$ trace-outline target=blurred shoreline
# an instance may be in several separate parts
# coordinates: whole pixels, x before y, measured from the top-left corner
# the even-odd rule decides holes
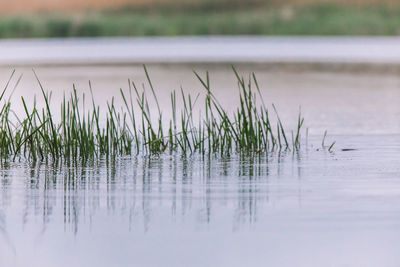
[[[66,4],[64,8],[44,10],[33,12],[24,11],[24,4],[19,12],[6,12],[7,8],[2,6],[3,13],[0,19],[0,38],[54,38],[85,37],[110,37],[167,36],[177,36],[240,35],[280,35],[284,36],[295,35],[315,35],[319,36],[336,35],[343,35],[396,36],[400,34],[400,3],[393,1],[339,1],[309,3],[309,1],[301,0],[279,1],[243,0],[193,1],[181,2],[164,0],[159,3],[148,2],[144,5],[136,5],[120,6],[121,2],[113,2],[112,6],[102,9],[91,8],[74,11],[70,11]]]
[[[105,0],[60,0],[56,1],[50,0],[16,0],[0,3],[0,14],[25,14],[41,12],[68,12],[72,13],[76,12],[105,11],[117,11],[128,10],[150,11],[155,12],[173,10],[181,10],[213,11],[227,9],[233,9],[266,6],[272,7],[289,6],[326,5],[356,6],[360,7],[378,5],[398,5],[398,0],[115,0],[111,1]]]

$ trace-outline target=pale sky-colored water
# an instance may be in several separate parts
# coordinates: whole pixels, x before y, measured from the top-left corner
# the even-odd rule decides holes
[[[132,38],[82,38],[60,39],[6,40],[0,41],[0,65],[54,64],[123,63],[178,62],[336,62],[359,63],[377,63],[400,64],[400,38],[396,37],[257,37],[253,36],[225,37],[178,37]]]
[[[86,167],[62,165],[31,165],[23,163],[14,163],[2,167],[0,190],[0,266],[105,266],[317,266],[398,266],[400,258],[397,250],[400,244],[400,191],[398,158],[400,139],[396,136],[380,136],[334,137],[338,144],[333,153],[318,149],[319,139],[310,140],[310,145],[300,153],[271,154],[268,158],[243,158],[233,157],[229,159],[192,157],[124,158],[108,165],[103,161]],[[341,151],[352,147],[355,151]]]
[[[210,158],[173,156],[122,158],[108,164],[103,160],[86,166],[41,164],[37,165],[20,162],[4,163],[0,169],[0,266],[97,266],[308,266],[399,266],[400,258],[397,251],[400,244],[400,170],[398,162],[400,150],[400,120],[399,93],[400,79],[394,72],[348,71],[341,70],[332,72],[321,69],[275,68],[252,64],[238,66],[240,72],[246,75],[252,71],[256,72],[265,102],[276,104],[283,122],[289,129],[296,124],[299,105],[311,134],[308,146],[304,146],[299,153],[277,153],[259,158]],[[120,102],[119,88],[127,88],[127,78],[134,80],[139,84],[145,82],[145,74],[140,66],[108,66],[34,67],[46,89],[53,91],[52,107],[57,111],[62,94],[70,91],[74,82],[79,92],[88,92],[88,80],[92,81],[95,98],[101,106],[113,96]],[[194,94],[203,90],[191,71],[210,70],[211,84],[217,97],[229,111],[237,106],[237,85],[229,65],[171,65],[148,65],[164,113],[169,114],[169,95],[172,89],[183,89]],[[22,94],[31,104],[36,94],[41,105],[40,90],[29,68],[16,68],[16,75],[25,74],[11,99],[16,113],[22,113],[20,98]],[[321,136],[326,129],[329,133],[327,144],[336,141],[333,153],[321,148]],[[12,69],[5,67],[0,70],[0,80],[4,85]]]

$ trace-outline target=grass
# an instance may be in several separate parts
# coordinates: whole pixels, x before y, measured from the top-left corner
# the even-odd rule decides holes
[[[289,133],[286,131],[275,107],[271,113],[264,102],[254,73],[246,80],[233,68],[238,83],[240,104],[234,112],[227,112],[212,92],[208,73],[202,74],[194,73],[204,88],[204,103],[200,104],[199,95],[193,96],[182,91],[171,93],[171,118],[164,117],[161,109],[147,69],[144,67],[148,85],[140,88],[130,80],[128,90],[120,90],[123,107],[116,107],[114,97],[109,101],[105,111],[96,105],[92,92],[90,108],[86,110],[85,95],[79,98],[75,87],[70,95],[62,99],[60,118],[55,118],[50,106],[51,94],[47,92],[37,78],[45,104],[43,108],[38,108],[35,100],[32,108],[29,109],[23,96],[21,100],[25,113],[24,117],[18,117],[12,110],[10,98],[5,98],[12,76],[0,96],[0,100],[3,104],[0,110],[0,157],[4,159],[11,158],[26,158],[32,160],[55,159],[82,159],[119,156],[135,154],[158,155],[162,153],[203,154],[231,155],[232,153],[247,154],[269,153],[278,150],[298,151],[301,147],[301,138],[304,120],[299,112],[297,129]],[[193,114],[196,109],[203,112],[196,121]],[[151,112],[157,112],[153,117]]]
[[[309,4],[282,6],[266,3],[262,4],[255,2],[259,4],[245,5],[214,5],[195,8],[183,7],[174,9],[163,7],[152,9],[128,9],[77,14],[48,14],[1,16],[0,21],[0,38],[62,37],[138,36],[168,36],[191,35],[398,35],[400,31],[400,5],[376,4],[372,5],[332,4]]]

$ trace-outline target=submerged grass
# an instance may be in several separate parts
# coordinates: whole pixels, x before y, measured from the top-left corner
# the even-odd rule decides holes
[[[38,108],[34,99],[33,107],[29,109],[25,99],[20,97],[25,113],[21,119],[12,111],[10,99],[4,99],[14,72],[0,96],[3,105],[0,111],[0,158],[27,158],[31,160],[56,159],[83,159],[137,154],[156,155],[167,152],[172,153],[193,154],[191,153],[229,155],[233,153],[248,154],[268,153],[277,150],[287,150],[298,151],[301,147],[301,137],[304,120],[299,112],[297,128],[288,135],[274,105],[273,108],[274,123],[270,118],[270,112],[264,102],[255,74],[251,74],[247,81],[233,68],[239,88],[239,105],[234,112],[228,112],[219,102],[212,91],[208,72],[203,76],[196,72],[193,72],[205,90],[204,104],[196,108],[200,111],[199,120],[195,121],[193,114],[199,99],[199,94],[194,97],[182,91],[171,93],[171,118],[164,118],[148,70],[144,67],[151,98],[155,106],[151,105],[145,87],[139,89],[135,82],[129,81],[129,90],[120,90],[124,106],[120,109],[115,106],[114,96],[107,105],[107,110],[102,111],[95,102],[90,83],[91,99],[91,109],[85,110],[85,94],[80,100],[74,85],[72,93],[68,97],[64,95],[61,105],[60,119],[55,119],[50,104],[51,94],[47,93],[37,78],[45,104],[45,108]],[[178,98],[179,93],[182,108],[178,109]],[[257,101],[258,96],[261,101],[260,105]],[[152,117],[154,110],[156,115]]]

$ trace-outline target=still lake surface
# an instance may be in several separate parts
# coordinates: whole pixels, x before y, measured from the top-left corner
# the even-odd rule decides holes
[[[396,37],[305,37],[241,36],[190,36],[186,37],[103,38],[20,39],[0,40],[0,65],[7,65],[14,64],[18,65],[59,64],[92,64],[145,63],[174,62],[178,63],[185,62],[240,62],[244,63],[253,62],[315,62],[329,63],[338,62],[357,63],[400,64],[400,38]]]
[[[229,158],[169,155],[154,157],[123,157],[111,162],[104,159],[86,164],[6,162],[0,167],[0,266],[279,266],[400,266],[400,167],[399,163],[400,145],[400,78],[394,73],[355,72],[272,68],[259,65],[240,65],[239,70],[244,74],[255,70],[267,103],[275,103],[286,126],[291,129],[296,123],[298,110],[300,105],[311,135],[299,153],[285,152],[254,158],[233,156]],[[119,94],[119,88],[126,88],[128,78],[145,83],[145,76],[140,66],[97,66],[41,67],[36,70],[46,89],[53,90],[53,105],[57,108],[57,101],[76,84],[79,93],[88,92],[87,80],[92,80],[96,99],[100,104]],[[190,70],[210,70],[212,86],[216,95],[226,107],[234,107],[237,103],[237,89],[233,74],[228,65],[148,65],[156,90],[160,96],[162,109],[168,111],[170,90],[183,88],[194,93],[203,91]],[[30,69],[18,68],[16,74],[25,73],[12,99],[16,112],[20,112],[19,95],[31,99],[40,93]],[[321,148],[322,133],[326,130],[330,133],[327,143],[336,140],[333,152]],[[10,72],[9,67],[0,70],[0,80],[5,82]]]

